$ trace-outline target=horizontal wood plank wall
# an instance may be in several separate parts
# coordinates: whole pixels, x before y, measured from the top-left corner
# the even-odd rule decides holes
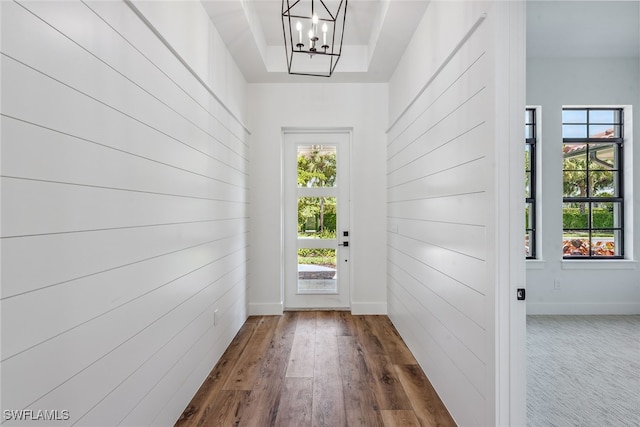
[[[487,27],[480,25],[451,58],[389,131],[387,153],[388,251],[388,293],[389,315],[459,425],[483,425],[487,395],[491,394],[492,386],[486,368],[492,359],[487,321],[487,294],[486,235],[492,207],[491,136],[492,123],[490,78],[491,60],[486,50]]]
[[[67,410],[71,419],[58,423],[77,425],[172,425],[246,319],[248,133],[124,2],[50,2],[2,2],[2,227],[1,231],[2,257],[2,409]]]

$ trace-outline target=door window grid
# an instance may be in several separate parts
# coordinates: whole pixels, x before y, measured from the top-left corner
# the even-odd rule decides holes
[[[333,145],[299,144],[297,148],[297,170],[298,200],[297,204],[298,230],[298,248],[297,252],[298,270],[297,294],[337,294],[337,240],[337,193],[338,189],[337,146]]]

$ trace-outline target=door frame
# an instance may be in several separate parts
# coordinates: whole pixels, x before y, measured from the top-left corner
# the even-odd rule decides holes
[[[526,290],[526,267],[523,249],[524,213],[524,175],[522,171],[523,146],[520,142],[524,140],[524,127],[522,119],[525,107],[526,69],[526,2],[522,0],[494,3],[496,36],[495,81],[507,84],[496,84],[495,97],[496,107],[495,122],[496,176],[495,187],[497,216],[495,241],[497,246],[495,304],[495,361],[494,382],[496,390],[494,407],[495,415],[495,425],[525,426],[527,418],[526,397],[526,302],[518,298],[518,289]]]
[[[313,305],[291,305],[287,293],[287,267],[291,260],[287,261],[288,254],[286,249],[287,239],[287,215],[288,203],[286,172],[287,150],[291,149],[290,143],[287,139],[287,135],[339,135],[346,138],[347,163],[339,165],[339,173],[347,175],[348,184],[347,189],[348,195],[347,200],[338,203],[347,203],[347,212],[346,216],[350,244],[348,248],[338,248],[335,256],[340,257],[343,252],[352,250],[351,238],[353,234],[353,213],[351,207],[351,199],[352,185],[350,177],[353,134],[353,128],[347,127],[281,127],[281,159],[282,163],[281,174],[281,237],[280,241],[281,263],[281,292],[284,310],[309,309],[351,310],[353,288],[351,284],[353,276],[352,258],[350,254],[345,274],[343,266],[343,278],[346,273],[346,292],[346,303],[333,306],[329,304]],[[340,234],[342,230],[339,224],[336,239],[341,240]]]

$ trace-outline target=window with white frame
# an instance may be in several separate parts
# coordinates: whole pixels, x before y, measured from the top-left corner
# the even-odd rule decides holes
[[[607,259],[624,257],[624,215],[623,162],[624,128],[622,108],[573,108],[563,108],[562,116],[563,120],[563,209],[562,213],[563,227],[563,258]]]

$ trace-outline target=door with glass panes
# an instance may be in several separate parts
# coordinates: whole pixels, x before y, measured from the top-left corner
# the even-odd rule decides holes
[[[286,309],[309,308],[350,308],[349,280],[349,253],[350,249],[349,218],[349,153],[350,133],[331,131],[292,131],[284,131],[284,170],[283,179],[284,201],[284,289]]]

